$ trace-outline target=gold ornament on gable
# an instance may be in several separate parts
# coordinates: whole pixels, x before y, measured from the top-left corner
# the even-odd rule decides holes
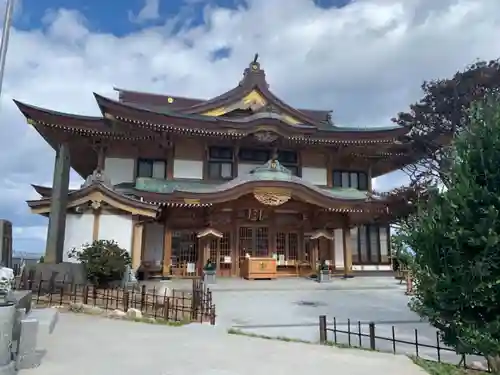
[[[279,206],[289,201],[291,197],[291,191],[286,189],[261,188],[257,188],[259,189],[255,189],[253,193],[256,200],[265,205],[270,206]],[[273,166],[271,163],[271,168],[276,168],[276,166]]]

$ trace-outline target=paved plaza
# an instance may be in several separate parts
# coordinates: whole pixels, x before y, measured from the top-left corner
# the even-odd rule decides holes
[[[420,356],[437,359],[438,355],[436,348],[426,348],[425,345],[438,346],[436,330],[427,323],[421,321],[418,315],[408,308],[409,297],[404,294],[406,286],[392,277],[380,277],[372,276],[347,279],[335,279],[325,285],[310,280],[299,278],[248,281],[241,279],[219,279],[215,285],[210,286],[216,306],[217,318],[217,326],[222,329],[235,328],[250,333],[275,337],[282,337],[317,342],[319,338],[319,315],[327,315],[329,328],[333,328],[333,321],[335,317],[337,330],[348,331],[348,319],[353,333],[350,338],[350,345],[360,346],[358,331],[368,335],[368,324],[373,321],[376,326],[376,335],[381,338],[376,340],[377,349],[390,352],[394,350],[393,342],[382,338],[392,338],[393,330],[396,340],[414,343],[418,339]],[[414,344],[395,343],[395,349],[397,353],[416,355],[417,350]],[[442,359],[454,363],[459,363],[460,359],[454,352],[442,350],[440,354]],[[187,289],[190,284],[186,281],[172,281],[172,285],[179,289]],[[349,335],[338,333],[337,342],[349,345]],[[369,338],[363,338],[361,343],[363,347],[369,348]],[[328,332],[328,340],[335,341],[334,332]]]
[[[405,357],[364,351],[342,349],[298,343],[290,343],[228,334],[208,325],[193,324],[185,327],[172,327],[107,319],[98,317],[70,314],[62,314],[59,324],[54,334],[48,337],[48,352],[39,368],[20,371],[20,375],[107,375],[111,374],[128,375],[144,374],[153,375],[249,375],[262,374],[285,375],[300,375],[312,373],[334,373],[354,375],[426,375],[424,371]]]
[[[408,297],[404,295],[404,287],[392,278],[361,277],[348,280],[336,279],[326,285],[303,279],[289,279],[268,281],[220,280],[211,288],[218,315],[216,326],[193,324],[182,327],[171,327],[106,319],[82,315],[63,314],[54,334],[47,338],[49,351],[40,368],[21,372],[27,375],[65,375],[70,372],[74,375],[86,374],[105,375],[112,373],[123,375],[142,373],[157,375],[175,375],[201,373],[211,375],[242,375],[259,373],[292,374],[332,371],[345,374],[424,375],[424,371],[409,360],[407,356],[274,340],[268,340],[226,333],[229,328],[236,328],[245,332],[269,336],[293,338],[318,342],[318,315],[327,315],[330,321],[336,316],[339,329],[347,330],[346,320],[351,318],[353,331],[357,332],[360,320],[362,332],[367,333],[367,322],[376,322],[376,335],[390,337],[394,324],[396,339],[414,341],[417,327],[419,343],[436,345],[435,331],[407,308]],[[178,290],[189,290],[192,282],[179,280],[166,282]],[[413,346],[396,344],[397,353],[416,354]],[[376,347],[383,351],[392,351],[392,344],[379,339]],[[436,357],[436,350],[420,348],[420,356]],[[443,359],[459,362],[455,355],[443,353]],[[339,343],[348,343],[347,335],[338,334]],[[350,342],[354,346],[359,345],[357,336],[353,335]],[[368,347],[368,340],[363,340],[363,346]],[[333,340],[333,333],[329,333],[329,340]]]

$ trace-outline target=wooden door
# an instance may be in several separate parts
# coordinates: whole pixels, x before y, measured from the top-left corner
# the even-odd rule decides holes
[[[268,227],[239,227],[239,250],[240,258],[244,258],[248,254],[252,257],[269,257],[269,234]]]
[[[299,236],[298,232],[276,232],[276,245],[275,247],[278,258],[278,265],[283,265],[294,266],[298,260]]]
[[[231,276],[232,262],[236,261],[231,257],[232,253],[231,248],[231,232],[223,232],[223,238],[215,238],[211,240],[210,249],[210,260],[216,264],[218,276]]]
[[[195,232],[189,231],[174,231],[172,234],[172,256],[171,260],[172,268],[172,274],[176,276],[194,276],[198,275],[199,271],[197,266],[199,262],[198,239]]]

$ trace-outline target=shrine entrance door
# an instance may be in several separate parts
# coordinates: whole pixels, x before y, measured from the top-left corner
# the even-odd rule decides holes
[[[269,234],[268,227],[262,226],[257,226],[255,227],[240,227],[239,230],[239,244],[238,242],[240,263],[241,263],[247,254],[251,257],[270,257],[269,244]]]
[[[210,245],[210,260],[216,264],[216,271],[218,276],[231,276],[232,270],[232,263],[236,260],[232,259],[231,242],[231,232],[222,232],[223,236],[222,238],[212,238]]]

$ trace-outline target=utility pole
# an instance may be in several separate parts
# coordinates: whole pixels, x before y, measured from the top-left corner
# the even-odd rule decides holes
[[[7,0],[4,18],[3,25],[2,37],[0,45],[0,98],[1,98],[3,83],[8,45],[10,34],[10,30],[12,23],[14,4],[15,0]]]

